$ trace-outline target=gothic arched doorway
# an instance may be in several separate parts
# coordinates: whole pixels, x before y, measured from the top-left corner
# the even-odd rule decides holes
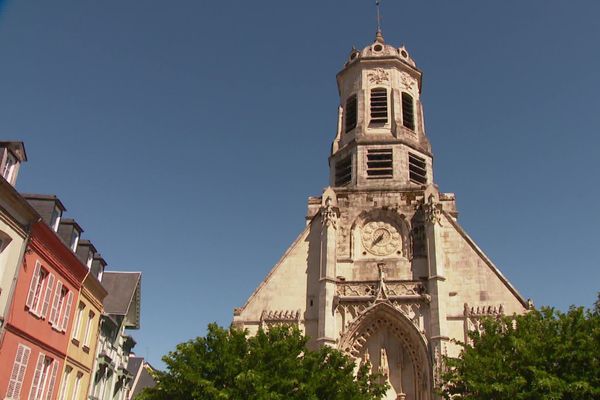
[[[340,349],[350,355],[359,363],[369,361],[374,371],[379,371],[383,373],[391,387],[383,399],[390,400],[431,400],[431,364],[426,340],[413,323],[397,309],[386,301],[375,304],[367,309],[354,321],[350,325],[340,340]]]

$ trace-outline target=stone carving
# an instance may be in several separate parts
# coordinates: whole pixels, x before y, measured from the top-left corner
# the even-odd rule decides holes
[[[414,378],[412,386],[419,391],[427,389],[427,364],[429,364],[424,348],[419,345],[423,338],[416,336],[389,318],[382,316],[376,313],[366,321],[357,321],[354,327],[350,328],[346,334],[342,337],[340,344],[342,350],[356,359],[361,359],[368,350],[366,346],[372,336],[383,330],[387,330],[390,334],[398,340],[401,346],[402,352],[410,361],[410,369]],[[390,368],[389,361],[387,357],[387,351],[382,347],[380,351],[380,367],[379,372],[385,374],[387,371],[389,377]],[[399,388],[398,398],[406,398],[401,387]],[[421,399],[421,395],[419,392],[416,398]],[[399,367],[394,363],[395,368]],[[361,328],[356,330],[357,326]]]
[[[434,386],[439,387],[442,383],[442,376],[445,371],[446,366],[444,361],[444,357],[447,356],[447,351],[446,347],[443,343],[439,342],[434,345],[433,352],[433,374]]]
[[[376,68],[373,70],[368,72],[368,77],[370,82],[372,83],[379,84],[389,81],[389,75],[384,69],[380,68]]]
[[[402,73],[400,77],[401,82],[404,89],[408,91],[412,91],[414,87],[415,83],[415,80],[405,73]]]
[[[342,320],[342,331],[366,310],[373,305],[382,302],[387,303],[400,312],[410,320],[420,332],[424,332],[424,322],[422,312],[420,311],[421,303],[429,303],[430,297],[421,281],[401,281],[395,280],[387,281],[385,275],[385,265],[381,262],[378,266],[379,272],[379,281],[348,282],[344,281],[338,283],[336,287],[335,307]]]
[[[504,309],[502,304],[495,306],[490,305],[470,306],[466,303],[464,305],[464,333],[465,343],[470,343],[469,332],[475,331],[481,333],[483,332],[483,327],[481,324],[481,319],[485,317],[499,317],[504,315]]]
[[[428,197],[428,201],[423,203],[421,206],[425,219],[428,223],[437,224],[441,224],[442,205],[436,201],[434,195],[432,194]]]
[[[337,228],[338,210],[337,208],[332,206],[332,201],[330,197],[328,197],[325,202],[325,206],[321,207],[322,221],[323,225],[327,227],[331,226],[335,229]]]
[[[389,378],[390,374],[389,366],[389,362],[387,354],[385,348],[381,348],[380,351],[380,372],[386,380]]]
[[[386,280],[382,286],[379,281],[345,282],[338,282],[336,289],[336,295],[343,300],[343,297],[364,297],[364,301],[373,300],[369,298],[377,298],[381,287],[384,293],[380,298],[390,298],[406,296],[421,296],[426,300],[426,289],[420,281],[412,281]]]
[[[265,325],[269,326],[283,324],[299,324],[301,314],[300,310],[263,310],[260,319],[261,325]]]

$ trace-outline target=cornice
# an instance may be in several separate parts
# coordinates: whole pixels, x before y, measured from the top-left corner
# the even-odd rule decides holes
[[[33,227],[30,242],[30,247],[51,263],[53,268],[63,276],[67,278],[72,285],[80,288],[82,285],[88,270],[76,256],[44,222],[37,222]]]

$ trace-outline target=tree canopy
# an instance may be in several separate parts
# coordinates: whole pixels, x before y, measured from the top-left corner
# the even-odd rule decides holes
[[[209,324],[207,335],[179,344],[174,351],[163,357],[167,370],[157,374],[157,386],[146,390],[136,399],[149,400],[290,400],[374,400],[382,397],[387,387],[380,383],[380,377],[369,372],[367,366],[363,366],[355,377],[355,363],[335,349],[323,347],[316,351],[306,349],[307,339],[297,328],[285,327],[272,327],[267,330],[259,330],[255,336],[248,336],[246,332],[232,328],[224,329],[215,324]]]
[[[594,310],[572,307],[565,314],[550,308],[531,311],[523,315],[482,320],[482,333],[474,332],[470,333],[471,344],[464,344],[460,358],[446,358],[447,369],[444,375],[445,385],[441,391],[446,399],[463,400],[543,400],[583,400],[600,399],[600,300]]]

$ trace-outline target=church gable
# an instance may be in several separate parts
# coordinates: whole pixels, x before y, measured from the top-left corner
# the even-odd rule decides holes
[[[318,250],[320,243],[319,238],[320,230],[318,224],[311,222],[295,240],[259,286],[250,297],[244,306],[235,310],[234,321],[235,326],[248,328],[252,331],[262,324],[279,323],[299,323],[304,320],[304,314],[307,307],[307,298],[311,296],[311,287],[315,287],[318,282],[318,271],[312,273],[316,266],[318,270]]]

